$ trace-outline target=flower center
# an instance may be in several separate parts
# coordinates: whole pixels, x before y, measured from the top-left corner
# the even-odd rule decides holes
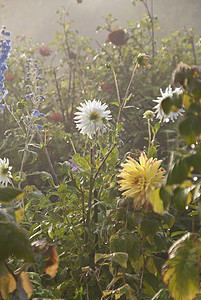
[[[9,170],[9,168],[5,166],[2,166],[1,169],[1,174],[3,175],[7,175]]]
[[[100,119],[100,114],[98,112],[94,111],[95,112],[92,112],[89,118],[91,122],[92,121],[95,122],[95,123],[99,121]]]

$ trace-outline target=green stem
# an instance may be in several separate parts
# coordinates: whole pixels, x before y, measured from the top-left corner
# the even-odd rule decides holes
[[[148,152],[147,150],[148,154],[150,149],[151,143],[151,130],[150,125],[150,121],[148,118]]]

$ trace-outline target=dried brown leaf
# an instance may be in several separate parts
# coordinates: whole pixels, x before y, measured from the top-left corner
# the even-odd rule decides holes
[[[7,273],[7,274],[1,277],[0,280],[0,292],[3,299],[6,299],[8,294],[12,292],[16,289],[17,285],[16,286],[16,281],[12,275],[11,273]]]
[[[23,271],[23,272],[20,273],[18,280],[18,289],[21,288],[25,291],[28,297],[29,298],[30,298],[33,292],[33,288],[27,273]]]
[[[55,247],[51,245],[50,245],[48,249],[44,252],[44,256],[47,257],[48,257],[48,259],[45,265],[45,273],[52,277],[52,279],[56,275],[59,264],[59,259],[57,251]]]

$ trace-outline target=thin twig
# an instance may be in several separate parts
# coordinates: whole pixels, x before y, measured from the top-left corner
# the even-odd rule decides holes
[[[116,144],[114,144],[108,151],[105,155],[105,156],[101,164],[97,170],[94,176],[94,180],[95,180],[99,173],[103,165],[114,148],[115,148]]]

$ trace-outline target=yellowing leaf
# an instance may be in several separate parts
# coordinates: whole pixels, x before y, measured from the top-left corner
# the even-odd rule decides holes
[[[197,236],[187,234],[179,240],[170,248],[169,253],[169,260],[165,264],[162,269],[162,277],[165,284],[166,284],[171,295],[175,300],[190,300],[194,299],[199,292],[199,287],[200,283],[199,276],[200,271],[199,266],[201,259],[201,241],[197,239]]]
[[[164,215],[165,212],[162,199],[160,197],[160,188],[156,189],[151,193],[151,194],[149,198],[149,201],[151,204],[154,212],[160,214],[160,215]]]
[[[16,281],[12,275],[11,273],[7,273],[7,274],[1,277],[0,280],[0,292],[3,299],[6,299],[8,294],[12,292],[16,289],[17,285],[16,286]]]
[[[59,264],[59,259],[57,251],[54,246],[49,246],[49,248],[45,251],[44,256],[48,257],[48,259],[45,266],[45,273],[52,277],[52,278],[56,275]]]
[[[15,215],[16,223],[19,224],[20,224],[20,223],[22,219],[23,214],[23,210],[21,209],[19,209],[15,211]]]

